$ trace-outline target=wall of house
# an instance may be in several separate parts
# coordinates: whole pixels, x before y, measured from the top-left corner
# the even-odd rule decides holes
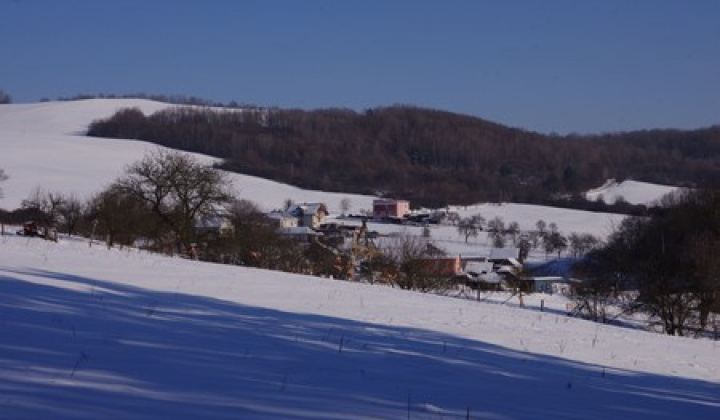
[[[408,201],[400,200],[375,200],[373,203],[373,217],[377,219],[392,217],[402,217],[410,212],[410,205]]]

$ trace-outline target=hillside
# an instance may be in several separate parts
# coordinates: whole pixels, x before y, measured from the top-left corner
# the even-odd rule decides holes
[[[581,321],[561,314],[406,292],[388,288],[258,270],[201,263],[126,250],[111,250],[66,238],[57,244],[11,236],[0,238],[0,329],[4,338],[0,347],[0,418],[25,419],[167,418],[311,419],[462,419],[469,418],[538,419],[578,418],[587,419],[714,419],[720,409],[720,363],[715,342],[679,338]]]
[[[585,197],[589,200],[601,200],[605,202],[613,203],[619,200],[623,200],[633,204],[644,204],[649,205],[653,204],[660,198],[677,190],[677,188],[664,185],[659,185],[629,180],[618,182],[614,180],[610,180],[599,187],[586,192]]]
[[[120,109],[136,108],[150,114],[159,110],[173,108],[171,104],[139,99],[90,99],[86,100],[25,104],[0,105],[0,146],[4,152],[0,155],[0,166],[11,177],[0,185],[4,193],[4,198],[0,198],[0,208],[15,209],[37,188],[67,194],[74,194],[84,199],[99,191],[121,174],[126,165],[141,159],[146,153],[159,146],[146,142],[117,139],[105,139],[91,138],[84,135],[91,121],[111,116]],[[370,208],[372,197],[349,194],[330,193],[308,190],[256,177],[232,174],[232,179],[238,194],[254,201],[267,210],[280,207],[286,199],[302,202],[322,201],[327,203],[332,213],[340,213],[340,200],[350,198],[354,209]],[[197,157],[210,163],[218,160],[196,153]]]
[[[0,145],[4,153],[0,156],[0,167],[11,177],[1,184],[4,194],[0,201],[0,208],[15,209],[36,189],[76,195],[83,200],[98,192],[122,173],[125,166],[142,158],[145,153],[157,147],[151,143],[121,139],[93,138],[82,135],[92,121],[112,116],[116,111],[126,108],[137,108],[148,114],[175,106],[164,103],[135,99],[91,99],[86,100],[18,105],[0,105]],[[585,232],[601,236],[607,235],[623,216],[513,203],[506,203],[501,206],[489,205],[456,206],[451,208],[465,217],[480,213],[489,220],[497,216],[508,222],[517,221],[522,229],[532,229],[538,219],[556,223],[562,232]],[[231,178],[238,196],[251,200],[267,211],[280,207],[287,198],[297,202],[326,202],[332,215],[340,214],[340,201],[347,197],[351,202],[351,212],[359,213],[363,210],[370,210],[373,196],[310,190],[261,178],[231,173]],[[487,246],[487,239],[482,237],[465,246],[453,227],[433,229],[433,236],[446,244],[449,252],[472,253],[479,246]],[[625,195],[629,202],[641,202],[645,197]],[[213,158],[203,155],[195,155],[208,162],[216,162]],[[635,192],[646,190],[643,183]]]
[[[506,201],[562,205],[589,208],[585,200],[564,201],[556,197],[581,196],[582,192],[600,185],[608,178],[629,179],[668,185],[702,185],[720,182],[720,127],[690,131],[658,130],[591,136],[566,136],[544,135],[504,126],[477,118],[442,111],[400,106],[358,112],[342,109],[308,111],[273,109],[248,109],[233,111],[204,108],[172,108],[150,115],[134,110],[125,110],[108,119],[94,122],[87,133],[91,136],[140,139],[178,149],[207,154],[223,159],[222,168],[314,189],[400,196],[422,205],[440,207],[449,204],[468,204],[484,201]],[[600,202],[594,210],[606,210]]]

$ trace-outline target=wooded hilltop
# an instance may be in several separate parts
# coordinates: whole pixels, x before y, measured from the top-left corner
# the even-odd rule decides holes
[[[223,169],[266,178],[310,189],[380,195],[408,199],[418,205],[440,207],[449,204],[468,204],[486,201],[507,201],[556,205],[606,211],[639,212],[634,206],[621,202],[612,208],[601,202],[585,202],[580,193],[603,184],[606,179],[628,179],[677,186],[698,186],[717,185],[720,180],[720,126],[689,131],[677,130],[650,130],[597,135],[548,135],[505,126],[474,117],[436,110],[405,106],[377,108],[361,112],[345,109],[324,109],[311,111],[269,108],[216,108],[196,107],[172,107],[146,117],[139,109],[124,109],[107,119],[93,122],[89,128],[88,136],[144,140],[172,148],[211,155],[224,159]]]

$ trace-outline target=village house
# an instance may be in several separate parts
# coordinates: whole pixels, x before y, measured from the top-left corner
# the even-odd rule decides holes
[[[421,270],[424,275],[451,279],[462,274],[463,273],[462,269],[461,260],[459,256],[452,257],[448,256],[443,256],[441,257],[431,257],[421,258],[417,260],[420,264]]]
[[[386,219],[399,219],[410,213],[410,205],[409,201],[388,199],[377,199],[373,201],[373,219],[379,220]]]
[[[456,278],[462,281],[465,285],[482,290],[499,290],[517,287],[520,283],[520,279],[518,275],[522,268],[522,264],[518,261],[519,253],[519,248],[491,248],[486,256],[478,255],[465,255],[460,257],[462,268],[461,275]],[[528,285],[529,290],[532,285]]]
[[[520,252],[519,248],[513,247],[508,247],[506,248],[491,248],[487,260],[495,265],[496,272],[500,267],[509,267],[520,268],[522,265],[519,260]]]
[[[304,203],[302,204],[293,204],[286,210],[285,214],[295,217],[298,221],[297,226],[315,229],[324,223],[326,218],[329,214],[327,207],[324,203]]]
[[[505,286],[503,277],[500,274],[493,270],[493,263],[485,261],[467,261],[463,268],[463,283],[468,286],[474,289],[487,290],[500,290]]]
[[[199,237],[211,238],[228,237],[234,233],[235,227],[230,219],[229,215],[220,213],[208,216],[196,220],[194,228],[195,235]]]
[[[298,227],[299,222],[297,217],[289,215],[284,212],[279,210],[276,210],[268,213],[268,218],[275,223],[277,228],[293,228]]]

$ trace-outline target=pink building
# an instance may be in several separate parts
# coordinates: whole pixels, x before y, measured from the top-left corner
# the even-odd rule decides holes
[[[382,199],[377,199],[373,201],[373,219],[394,218],[401,218],[410,212],[410,203],[404,200]]]

